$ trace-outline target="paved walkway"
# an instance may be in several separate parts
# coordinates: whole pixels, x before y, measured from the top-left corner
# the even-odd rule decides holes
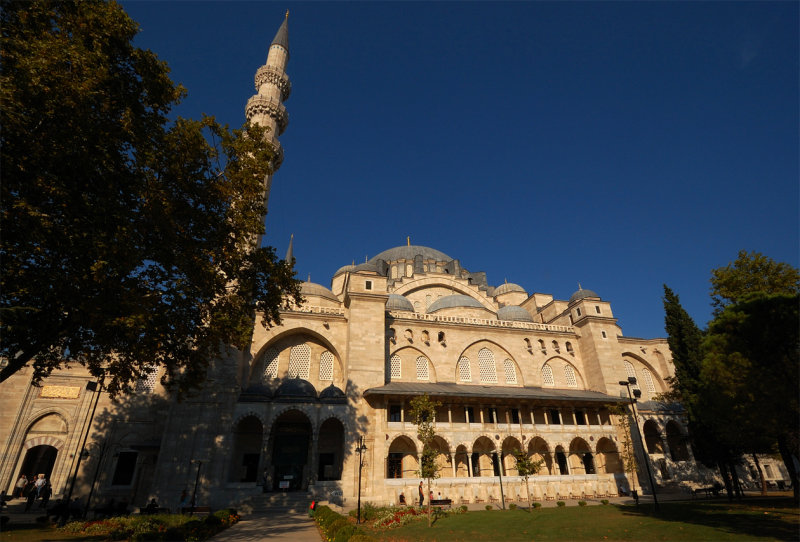
[[[240,522],[215,536],[210,539],[215,542],[237,542],[269,540],[271,542],[321,542],[321,537],[315,523],[304,513],[285,511],[276,511],[274,512],[263,512],[244,516]]]

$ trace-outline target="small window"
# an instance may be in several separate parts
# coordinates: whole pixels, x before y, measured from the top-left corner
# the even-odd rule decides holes
[[[601,313],[601,310],[599,305],[595,305],[596,313],[599,314]]]
[[[766,477],[771,479],[774,478],[774,473],[771,465],[765,463],[764,468],[766,473]]]
[[[575,417],[577,426],[578,425],[587,425],[586,417],[584,412],[582,411],[575,411]]]
[[[546,349],[544,341],[540,339],[538,342],[540,349],[543,353],[546,353]]]
[[[560,353],[560,349],[559,345],[557,341],[553,340],[552,342],[552,346],[555,351],[555,352]]]
[[[648,392],[652,394],[656,392],[654,383],[651,372],[645,367],[642,371],[643,381],[644,379],[645,388]]]
[[[576,313],[579,318],[581,315],[581,310],[580,308],[576,308]]]
[[[559,425],[561,424],[561,420],[560,413],[558,409],[551,409],[549,410],[550,416],[550,423],[552,424]]]
[[[485,416],[484,423],[490,423],[494,424],[498,422],[497,414],[497,409],[494,407],[487,407],[485,410]]]
[[[265,363],[264,380],[275,379],[278,375],[278,371],[279,353],[276,349],[270,348],[265,355]]]
[[[326,351],[321,354],[320,359],[319,376],[319,380],[324,381],[333,381],[334,358],[332,352]]]
[[[428,362],[427,358],[423,356],[419,356],[416,360],[416,372],[417,380],[425,381],[429,380],[429,373]]]
[[[157,381],[157,376],[158,372],[157,368],[152,368],[146,372],[143,372],[141,379],[137,382],[135,391],[138,393],[147,394],[153,392]]]
[[[603,339],[606,339],[607,337],[607,335],[605,331],[601,331],[601,335]]]
[[[577,381],[576,376],[574,370],[571,366],[567,365],[564,369],[565,377],[566,382],[569,387],[576,388],[577,386]]]
[[[300,344],[292,347],[290,351],[290,357],[288,373],[288,378],[298,378],[306,380],[309,380],[310,356],[310,347],[306,344]]]
[[[574,351],[573,347],[570,342],[566,342],[565,344],[566,350],[569,353],[574,353]]]
[[[366,280],[365,283],[365,290],[372,290],[372,288],[373,284],[371,280]]]
[[[439,331],[437,337],[438,342],[442,344],[446,343],[445,342],[445,332],[441,331]]]
[[[465,407],[465,409],[466,419],[467,423],[475,423],[475,416],[474,407],[468,406],[469,407]]]
[[[401,360],[399,356],[395,354],[391,357],[390,362],[390,380],[401,379]]]
[[[135,470],[138,454],[138,452],[132,451],[119,452],[119,454],[115,470],[112,479],[111,485],[122,486],[129,486],[132,482]]]
[[[511,419],[511,423],[515,424],[519,424],[520,422],[520,418],[519,409],[515,408],[510,409]]]
[[[554,386],[554,379],[552,369],[550,365],[545,365],[542,369],[542,381],[544,386]]]
[[[493,354],[488,348],[483,348],[478,352],[479,370],[480,378],[481,382],[493,383],[497,383],[497,373]]]
[[[389,407],[389,422],[401,422],[401,413],[402,409],[401,405],[397,404],[390,404]]]
[[[517,377],[516,373],[515,366],[512,360],[506,359],[504,362],[504,369],[506,381],[507,384],[517,384]]]
[[[470,360],[466,357],[462,357],[458,363],[458,368],[459,380],[463,382],[471,382],[472,379],[471,374]]]

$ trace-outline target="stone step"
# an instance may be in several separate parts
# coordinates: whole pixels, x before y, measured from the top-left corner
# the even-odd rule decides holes
[[[309,492],[288,492],[286,493],[268,493],[253,495],[243,500],[239,506],[242,512],[248,513],[272,511],[285,511],[301,513],[306,511],[314,498]]]

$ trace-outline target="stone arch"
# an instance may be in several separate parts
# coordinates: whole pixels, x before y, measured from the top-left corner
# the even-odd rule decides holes
[[[271,337],[261,345],[253,356],[253,360],[248,377],[249,384],[257,384],[261,382],[261,377],[264,371],[264,356],[270,349],[279,345],[296,337],[309,337],[311,341],[318,344],[332,353],[334,358],[335,374],[337,367],[341,376],[341,384],[347,382],[346,368],[339,348],[334,345],[329,338],[316,331],[306,327],[296,327],[281,332]],[[311,358],[313,364],[316,357],[316,362],[319,363],[319,357],[312,354]],[[315,380],[313,373],[311,381]],[[334,384],[337,380],[334,376]]]
[[[674,420],[667,421],[665,429],[667,442],[671,457],[673,461],[685,461],[689,460],[688,449],[686,445],[686,436],[682,430],[680,424]]]
[[[544,462],[542,465],[545,470],[544,474],[554,474],[553,459],[548,443],[541,436],[537,436],[528,441],[528,454],[534,461],[543,460]]]
[[[512,357],[503,357],[503,370],[505,384],[511,386],[524,386],[525,384],[524,374],[520,367],[518,362]],[[505,366],[507,362],[511,363],[515,372],[516,382],[510,383],[509,382],[505,373],[506,368]]]
[[[566,388],[571,387],[574,389],[585,389],[585,380],[581,371],[573,362],[560,355],[555,355],[549,357],[542,365],[540,369],[540,375],[546,364],[551,367],[554,383],[553,387],[558,388]],[[577,387],[568,386],[566,380],[564,367],[568,366],[572,368],[577,383]]]
[[[435,435],[433,442],[431,447],[437,451],[436,461],[437,471],[440,477],[450,476],[452,468],[452,459],[450,453],[452,449],[451,444],[442,435]]]
[[[48,432],[65,433],[69,433],[71,429],[70,428],[69,420],[71,416],[65,411],[59,408],[45,408],[31,415],[27,424],[25,431],[26,434],[30,432],[38,422],[49,416],[57,416],[64,425],[63,430],[57,431],[50,431]]]
[[[656,388],[656,393],[660,393],[666,389],[665,384],[661,376],[662,373],[651,363],[643,357],[630,351],[623,351],[621,355],[622,360],[631,362],[635,368],[638,366],[643,366],[649,370],[652,376],[654,384]],[[643,382],[640,381],[640,376],[637,371],[637,385],[641,390],[643,387]],[[620,373],[620,378],[626,377],[628,375],[623,375],[624,371]]]
[[[261,459],[264,436],[264,424],[257,414],[240,416],[231,427],[231,435],[230,466],[228,480],[234,482],[255,483],[258,479],[259,466]]]
[[[320,425],[316,432],[317,438],[318,469],[317,476],[317,480],[341,480],[345,451],[345,443],[346,427],[338,417],[334,416],[328,416]]]
[[[396,356],[400,359],[401,367],[401,374],[400,381],[417,381],[417,374],[416,361],[418,357],[423,357],[428,360],[429,382],[436,382],[436,373],[434,365],[429,356],[415,346],[409,345],[404,345],[389,353],[389,360]]]
[[[503,463],[504,473],[510,476],[517,476],[518,472],[516,466],[516,458],[514,454],[516,452],[521,452],[523,447],[518,438],[514,436],[508,436],[502,441],[501,448],[503,455]]]
[[[500,375],[503,375],[502,382],[505,382],[505,376],[503,363],[505,359],[510,359],[515,365],[516,373],[518,381],[518,385],[524,385],[524,380],[523,373],[511,352],[499,343],[490,339],[482,338],[474,341],[464,347],[457,357],[459,360],[463,357],[469,358],[471,363],[472,382],[481,382],[480,371],[479,352],[485,348],[491,351],[494,358],[495,372],[497,376],[497,384],[501,382]]]
[[[494,305],[477,286],[467,284],[454,279],[448,279],[444,277],[438,276],[436,277],[425,277],[413,279],[400,285],[393,293],[400,295],[407,296],[419,290],[434,287],[443,287],[456,293],[466,295],[472,297],[480,303],[488,310],[495,313],[497,309]]]
[[[456,477],[468,477],[471,469],[469,465],[470,457],[470,449],[466,444],[460,443],[455,449]]]
[[[478,477],[495,476],[499,471],[499,461],[496,455],[496,446],[494,442],[490,437],[484,435],[477,438],[472,445],[472,450],[471,459],[473,476]]]
[[[585,440],[580,437],[576,437],[570,442],[569,451],[569,465],[571,474],[595,474],[594,461],[591,448]]]
[[[244,418],[250,417],[254,417],[258,419],[261,423],[264,428],[268,427],[267,421],[261,413],[258,413],[251,409],[247,410],[239,413],[234,419],[231,425],[232,428],[237,426]]]
[[[616,444],[612,440],[607,437],[603,437],[598,440],[596,447],[597,469],[599,473],[609,474],[622,473],[624,469]]]
[[[50,446],[56,449],[56,450],[60,450],[64,444],[62,440],[52,436],[41,436],[26,440],[23,446],[26,451],[37,446],[44,445]]]
[[[390,444],[388,448],[388,454],[386,462],[386,478],[412,478],[416,477],[419,467],[418,451],[417,444],[408,435],[400,434],[390,440]]]
[[[272,486],[274,490],[289,489],[306,489],[314,474],[310,469],[313,463],[312,452],[312,442],[315,430],[313,422],[314,416],[298,405],[288,405],[274,413],[269,431],[269,448]]]
[[[555,447],[554,453],[555,463],[558,469],[558,471],[554,474],[566,475],[570,474],[569,465],[566,453],[564,449],[563,445],[559,444]]]
[[[643,425],[642,429],[647,450],[647,453],[652,454],[656,453],[660,454],[664,452],[662,439],[658,423],[653,419],[648,419]]]
[[[279,418],[284,414],[292,410],[297,411],[306,417],[313,428],[313,423],[312,421],[314,417],[310,411],[309,407],[305,405],[291,404],[287,404],[273,410],[273,411],[269,419],[269,423],[264,425],[271,429],[275,422]]]

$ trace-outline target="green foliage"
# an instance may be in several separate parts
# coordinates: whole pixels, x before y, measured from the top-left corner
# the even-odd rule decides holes
[[[364,533],[359,532],[350,537],[349,542],[377,542],[376,539]]]
[[[533,508],[536,509],[540,508],[542,507],[542,503],[538,502],[534,502],[533,504]]]
[[[609,504],[609,500],[607,499],[602,499],[600,504],[607,505]]]
[[[715,308],[715,315],[731,304],[737,303],[745,297],[756,293],[765,294],[785,294],[791,296],[800,294],[800,271],[789,264],[782,262],[778,262],[756,251],[750,252],[740,250],[735,261],[730,263],[726,266],[712,270],[711,283],[712,304]]]
[[[515,465],[519,475],[525,480],[527,497],[530,503],[529,477],[532,475],[538,474],[545,461],[542,459],[534,461],[532,458],[520,450],[515,450],[512,452],[515,459]]]
[[[461,505],[459,508],[459,509],[461,513],[465,513],[468,511],[468,507],[465,505]]]
[[[494,510],[494,507],[492,505],[488,504],[486,504],[485,507],[486,510],[489,511]]]
[[[675,377],[669,379],[672,389],[671,393],[666,394],[665,400],[684,401],[684,406],[688,409],[691,405],[685,403],[694,395],[699,384],[701,361],[701,353],[700,349],[703,337],[703,333],[682,306],[678,296],[668,287],[664,285],[665,328],[668,336],[668,341],[675,369]]]
[[[510,503],[509,505],[509,509],[511,510],[515,510],[517,509],[517,505],[514,503]]]
[[[578,505],[582,507],[585,506],[587,506],[587,502],[582,500],[580,500],[579,502],[578,500]]]
[[[435,435],[434,423],[436,418],[436,409],[441,406],[440,402],[433,400],[426,394],[413,398],[410,402],[410,413],[413,422],[416,426],[418,439],[422,442],[423,448],[421,456],[419,473],[420,477],[427,480],[427,489],[426,494],[430,495],[430,485],[432,480],[438,478],[439,474],[436,463],[437,451],[433,446]],[[432,523],[430,499],[428,499],[427,513],[429,527]]]
[[[355,533],[357,529],[355,525],[349,524],[339,528],[336,532],[332,542],[348,542]]]
[[[137,542],[152,541],[197,540],[204,540],[212,537],[223,530],[239,521],[239,517],[234,510],[221,510],[202,521],[185,515],[160,514],[147,516],[116,517],[102,520],[71,522],[57,531],[67,534],[114,540],[121,540],[126,539]]]
[[[623,469],[627,474],[632,484],[637,470],[637,460],[633,444],[631,430],[631,420],[627,405],[618,403],[606,406],[610,414],[617,416],[619,426],[623,429],[622,434],[621,449],[619,453],[619,457],[623,464]]]
[[[566,505],[567,504],[563,501],[560,500],[556,503],[558,507],[565,507]]]
[[[186,92],[168,78],[168,67],[153,54],[131,44],[138,28],[117,3],[98,0],[19,2],[5,0],[0,11],[2,31],[0,53],[0,216],[2,273],[0,283],[0,356],[9,362],[0,371],[0,382],[30,363],[35,382],[68,363],[84,364],[95,378],[102,378],[110,395],[128,392],[142,376],[164,365],[164,385],[185,393],[204,379],[209,360],[219,355],[223,344],[245,349],[250,344],[254,315],[258,310],[265,325],[277,322],[284,295],[299,302],[299,286],[290,267],[277,259],[272,249],[255,246],[263,231],[263,180],[271,171],[273,153],[262,128],[248,125],[234,132],[212,119],[169,121],[168,114]]]

